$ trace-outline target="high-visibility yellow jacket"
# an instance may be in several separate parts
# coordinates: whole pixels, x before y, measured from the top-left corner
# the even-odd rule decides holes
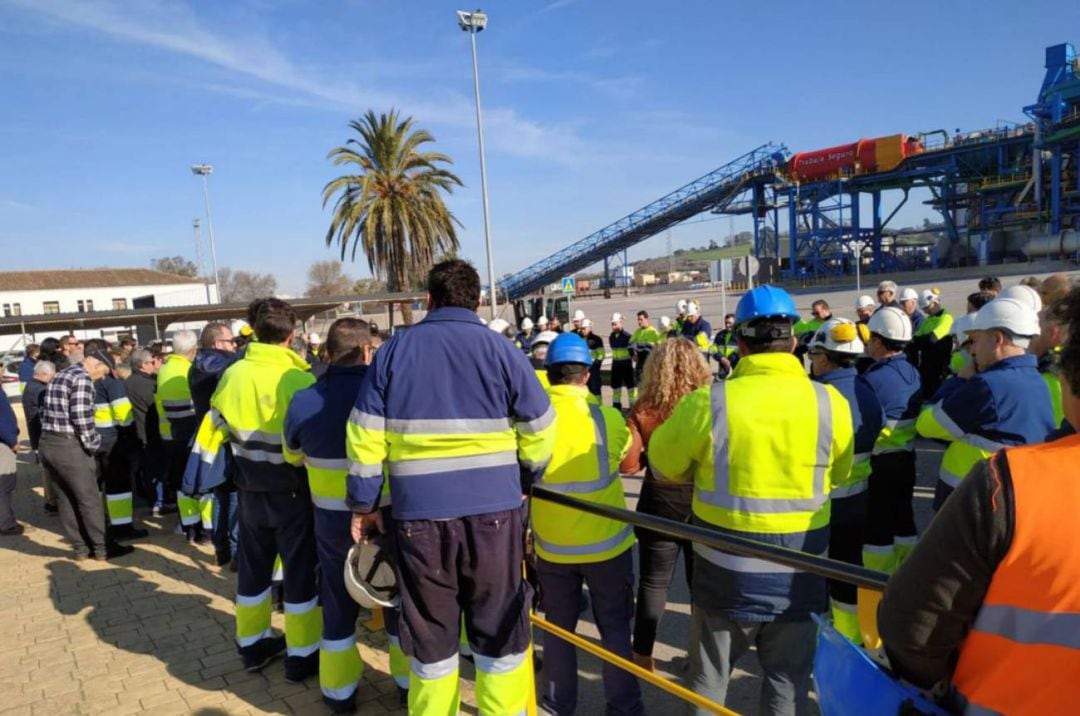
[[[95,426],[102,439],[102,450],[106,452],[116,443],[119,431],[133,426],[134,418],[131,405],[124,382],[111,375],[107,376],[94,384],[94,418]]]
[[[649,446],[650,467],[657,478],[694,482],[693,515],[698,524],[814,554],[827,552],[831,491],[845,484],[853,465],[853,424],[848,403],[835,388],[810,381],[799,361],[792,354],[766,353],[743,356],[727,381],[700,388],[680,400],[670,418],[653,432]],[[695,569],[694,599],[739,619],[770,620],[781,614],[806,614],[828,608],[824,580],[758,559],[739,557],[696,544],[695,551],[704,570]]]
[[[238,488],[252,491],[293,492],[306,483],[304,468],[288,464],[283,454],[283,426],[288,407],[294,394],[316,382],[307,363],[291,349],[276,345],[250,343],[244,356],[225,371],[211,401],[211,408],[199,428],[185,475],[183,490],[189,494],[206,492],[224,481],[224,448],[228,442],[234,458],[234,478]]]
[[[631,350],[639,361],[647,358],[653,348],[666,339],[657,330],[654,326],[649,325],[643,328],[639,326],[631,335],[630,344]]]
[[[590,395],[584,386],[554,385],[548,391],[555,414],[555,438],[552,456],[540,486],[592,502],[623,508],[627,507],[618,468],[631,443],[630,434],[620,412],[612,408],[600,406],[590,401]],[[536,553],[546,561],[562,563],[587,563],[603,561],[617,556],[634,545],[633,529],[627,524],[542,500],[534,500],[531,507]]]
[[[195,411],[187,378],[193,363],[185,356],[174,354],[169,356],[158,372],[157,379],[157,388],[154,399],[159,419],[159,430],[163,440],[178,440],[186,442],[198,427],[195,423]]]

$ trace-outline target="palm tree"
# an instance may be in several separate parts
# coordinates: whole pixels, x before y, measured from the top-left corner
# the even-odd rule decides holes
[[[335,203],[332,220],[326,236],[326,245],[340,244],[342,261],[350,249],[353,261],[361,247],[372,273],[385,281],[389,291],[407,291],[416,276],[424,276],[438,257],[455,255],[459,245],[455,226],[462,226],[445,205],[443,193],[451,194],[454,186],[464,186],[458,177],[440,165],[453,163],[449,157],[440,153],[419,151],[423,145],[434,141],[434,137],[425,129],[415,129],[412,117],[400,119],[397,110],[377,116],[370,109],[362,119],[350,122],[350,128],[361,135],[328,152],[335,165],[348,165],[359,173],[345,175],[329,182],[323,190],[323,208],[340,191]],[[401,309],[406,325],[412,322],[412,310],[403,302]]]

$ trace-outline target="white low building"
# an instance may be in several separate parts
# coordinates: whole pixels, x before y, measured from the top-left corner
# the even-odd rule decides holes
[[[141,268],[104,268],[27,271],[0,271],[0,315],[10,318],[57,314],[102,312],[144,308],[204,305],[218,302],[214,286],[199,278],[189,278]],[[58,337],[67,331],[22,335],[0,336],[0,354],[20,352],[26,341],[39,342],[49,336]],[[83,339],[95,337],[115,338],[117,333],[126,331],[122,324],[112,329],[78,329],[73,326],[73,333]]]

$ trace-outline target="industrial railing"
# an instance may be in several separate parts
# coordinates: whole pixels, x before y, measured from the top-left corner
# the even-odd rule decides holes
[[[533,499],[539,499],[650,530],[671,537],[741,556],[758,558],[832,579],[853,584],[862,589],[877,593],[884,591],[889,576],[885,573],[739,536],[630,510],[590,502],[540,486],[534,486],[531,493]],[[645,669],[533,614],[531,620],[535,626],[611,664],[630,672],[639,678],[675,696],[713,713],[728,716],[736,713],[722,705],[705,698],[676,683]]]

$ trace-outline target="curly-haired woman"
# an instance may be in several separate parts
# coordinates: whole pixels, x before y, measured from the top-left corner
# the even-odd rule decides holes
[[[654,349],[645,365],[639,396],[627,420],[633,441],[629,453],[619,466],[622,474],[633,474],[645,468],[645,477],[637,508],[641,512],[682,522],[690,521],[693,483],[670,483],[654,477],[647,463],[648,443],[653,430],[666,420],[682,397],[712,381],[712,371],[697,346],[685,338],[668,339]],[[654,667],[652,652],[660,619],[666,608],[668,589],[672,580],[680,550],[683,554],[687,583],[691,582],[692,546],[688,541],[676,540],[648,530],[638,529],[640,574],[633,640],[634,661],[651,671]]]

